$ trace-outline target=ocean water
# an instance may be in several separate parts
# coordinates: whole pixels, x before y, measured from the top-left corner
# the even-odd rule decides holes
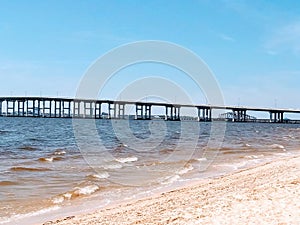
[[[300,124],[237,123],[209,123],[190,121],[162,121],[158,120],[146,121],[98,120],[80,119],[73,121],[69,119],[29,118],[14,118],[0,117],[0,224],[29,224],[33,221],[43,221],[73,210],[84,210],[103,207],[118,202],[152,194],[165,188],[194,180],[217,176],[277,158],[292,155],[299,154]]]

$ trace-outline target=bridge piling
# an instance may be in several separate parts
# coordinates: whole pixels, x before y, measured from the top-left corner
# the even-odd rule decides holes
[[[15,114],[15,101],[13,100],[9,100],[11,101],[7,101],[7,110],[6,114],[9,116],[14,116]]]
[[[202,121],[207,122],[211,121],[211,117],[212,113],[210,108],[208,107],[197,107],[197,119],[199,122]]]
[[[94,107],[95,112],[94,113],[95,119],[102,119],[102,114],[101,116],[102,111],[101,106],[102,108],[102,103],[100,102],[95,102],[95,109]]]
[[[93,118],[94,114],[93,116],[94,109],[93,111],[94,102],[92,101],[84,101],[84,118]]]
[[[176,121],[180,121],[180,106],[169,105],[165,105],[165,120]]]
[[[232,122],[246,122],[247,120],[247,110],[245,109],[234,109],[232,110],[233,114]]]
[[[110,102],[108,104],[108,119],[112,119],[112,113],[115,114],[114,111],[115,111],[114,108],[114,104]]]
[[[118,106],[118,119],[125,119],[125,104],[123,104],[119,103]]]
[[[283,123],[284,121],[284,112],[275,111],[271,111],[269,112],[270,114],[270,122],[275,123]]]
[[[77,100],[74,100],[73,105],[73,117],[77,118],[80,117],[80,107],[81,101]]]
[[[145,104],[139,103],[134,104],[136,105],[136,112],[135,119],[138,120],[151,120],[151,105],[146,103]]]
[[[24,116],[25,112],[23,111],[25,111],[24,107],[25,109],[25,104],[24,100],[18,100],[18,116]]]

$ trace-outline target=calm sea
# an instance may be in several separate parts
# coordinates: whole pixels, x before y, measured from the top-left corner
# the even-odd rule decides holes
[[[70,119],[28,118],[10,118],[0,117],[0,224],[28,224],[58,217],[71,212],[103,207],[117,202],[148,195],[166,188],[196,179],[203,179],[224,174],[243,168],[268,161],[278,157],[299,154],[300,124],[217,123],[214,129],[210,123],[200,123],[189,121],[137,121],[97,120],[95,125],[93,120],[79,120],[75,123]],[[226,129],[225,135],[211,135],[218,129]],[[94,129],[89,125],[94,124]]]

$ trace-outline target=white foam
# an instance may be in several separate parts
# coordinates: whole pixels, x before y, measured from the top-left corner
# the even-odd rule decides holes
[[[101,173],[91,175],[91,177],[98,179],[105,179],[109,177],[110,176],[109,173],[105,172]]]
[[[62,207],[58,206],[55,206],[47,208],[32,212],[24,214],[16,214],[9,218],[0,218],[4,220],[0,221],[0,224],[6,224],[4,223],[14,222],[14,224],[16,224],[15,222],[21,219],[27,218],[30,217],[36,216],[49,212],[60,209]]]
[[[247,155],[249,156],[245,156],[244,158],[251,159],[256,159],[264,157],[264,155]]]
[[[162,182],[162,184],[166,185],[167,184],[171,184],[177,181],[180,177],[179,175],[175,175],[173,176],[167,177],[165,181]]]
[[[207,158],[197,158],[196,160],[200,162],[203,161],[207,161]]]
[[[72,197],[72,193],[68,193],[68,192],[64,194],[63,193],[63,197],[66,199],[71,199]]]
[[[247,163],[247,161],[241,161],[243,162],[230,163],[226,164],[228,163],[222,164],[214,165],[211,167],[218,168],[230,168],[234,170],[237,170],[243,168]]]
[[[75,189],[74,194],[79,195],[89,195],[97,191],[98,189],[99,191],[99,187],[96,185],[88,185],[90,186],[80,187],[75,188],[76,190]]]
[[[45,158],[45,161],[52,162],[54,158],[52,157],[48,158]]]
[[[54,155],[62,155],[66,154],[66,151],[60,150],[56,151],[55,150]]]
[[[283,149],[284,149],[286,148],[282,145],[277,144],[273,144],[269,146],[272,148]]]
[[[101,166],[105,169],[121,169],[123,166],[120,164],[108,164],[110,165],[107,165]]]
[[[55,204],[59,204],[65,201],[66,200],[70,200],[77,197],[84,195],[88,195],[92,194],[100,189],[99,186],[95,185],[87,185],[89,186],[79,187],[75,187],[73,191],[70,191],[63,194],[59,196],[52,199],[52,202]]]
[[[242,161],[244,162],[233,163],[234,168],[236,169],[240,169],[244,167],[247,163],[246,161]]]
[[[54,158],[55,157],[48,157],[50,158],[42,157],[44,158],[40,158],[39,161],[46,162],[53,162]]]
[[[62,203],[65,199],[64,197],[60,196],[61,197],[57,197],[52,200],[52,201],[54,204],[58,204]]]
[[[185,174],[194,169],[192,165],[187,165],[189,166],[185,167],[181,170],[176,173],[179,175],[181,175]]]
[[[119,158],[116,159],[117,162],[124,163],[133,162],[138,161],[138,158],[134,156],[133,157]]]

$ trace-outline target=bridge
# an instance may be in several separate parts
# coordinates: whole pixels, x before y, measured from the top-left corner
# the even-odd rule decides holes
[[[224,120],[227,121],[231,121],[233,122],[237,120],[241,120],[241,116],[239,119],[239,114],[237,114],[233,112],[226,112],[228,113],[223,113],[219,115],[219,118]],[[251,122],[256,122],[257,120],[257,118],[253,116],[246,114],[243,118],[244,121]]]
[[[15,117],[38,117],[61,118],[71,118],[120,119],[125,119],[126,114],[125,109],[125,105],[131,105],[135,107],[135,112],[134,119],[139,120],[148,120],[153,119],[152,112],[152,106],[165,107],[164,120],[178,121],[181,119],[180,112],[181,108],[195,108],[197,111],[197,120],[200,121],[209,122],[213,120],[212,115],[212,111],[218,109],[230,111],[233,122],[253,122],[252,118],[246,113],[250,111],[261,112],[267,112],[270,116],[267,122],[282,123],[287,122],[284,118],[284,113],[289,113],[300,114],[300,110],[290,109],[266,108],[243,107],[227,106],[200,105],[178,104],[151,102],[145,102],[110,100],[87,99],[67,98],[35,97],[0,97],[0,116]],[[106,111],[105,113],[104,106],[106,104]]]

